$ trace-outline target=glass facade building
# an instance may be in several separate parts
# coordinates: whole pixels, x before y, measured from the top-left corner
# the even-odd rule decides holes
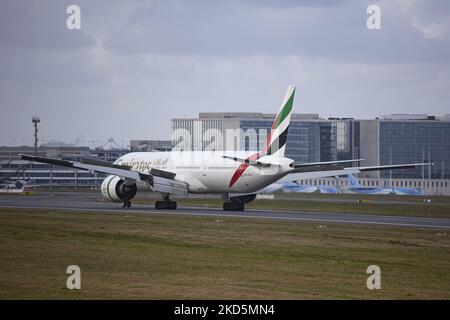
[[[289,127],[288,136],[286,144],[286,152],[285,156],[290,158],[298,162],[307,162],[330,161],[337,159],[336,142],[336,124],[333,122],[291,120]],[[274,120],[241,120],[240,127],[245,134],[242,141],[243,150],[261,150],[265,144],[267,135]]]
[[[419,121],[411,120],[407,121],[381,120],[379,124],[379,158],[380,164],[414,163],[431,162],[435,164],[433,166],[402,170],[384,171],[380,173],[381,177],[386,178],[390,177],[395,178],[450,179],[450,122],[430,120],[423,120]]]
[[[337,142],[336,140],[337,158],[339,160],[343,160],[356,159],[360,158],[359,151],[359,123],[351,118],[330,118],[329,120],[333,119],[336,123],[337,131]]]

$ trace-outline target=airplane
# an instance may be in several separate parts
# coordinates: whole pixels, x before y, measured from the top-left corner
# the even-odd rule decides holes
[[[353,193],[368,194],[385,194],[408,195],[421,195],[423,194],[421,190],[416,188],[390,188],[368,187],[362,186],[356,178],[352,174],[348,174],[349,183],[351,187],[345,190]]]
[[[309,185],[300,184],[296,181],[292,181],[280,182],[278,181],[262,189],[257,193],[272,193],[276,192],[281,191],[285,193],[337,193],[337,189],[331,186]]]
[[[394,194],[399,195],[423,195],[423,192],[418,188],[393,188],[394,192]]]
[[[296,182],[295,183],[294,181],[295,185],[290,185],[290,184],[285,187],[284,192],[291,193],[322,193],[324,194],[337,193],[337,189],[333,187],[329,186],[325,186],[317,185],[318,186],[310,185],[303,185]]]
[[[0,193],[22,193],[29,189],[31,186],[28,180],[17,180],[13,181],[8,179],[3,179],[0,183]]]
[[[170,196],[181,197],[186,197],[190,194],[220,194],[224,202],[223,211],[244,211],[245,204],[254,200],[258,191],[290,174],[300,176],[297,180],[332,176],[376,170],[407,168],[429,164],[406,164],[383,166],[359,167],[344,167],[343,164],[358,162],[362,159],[305,163],[297,163],[293,160],[284,156],[290,119],[292,111],[295,92],[295,85],[290,85],[283,100],[279,111],[269,131],[264,147],[259,151],[180,151],[158,152],[135,152],[129,153],[119,158],[112,164],[102,161],[83,159],[79,162],[47,158],[21,154],[21,159],[26,160],[109,174],[101,184],[101,193],[106,199],[116,202],[122,202],[122,207],[130,208],[132,198],[136,195],[138,188],[146,187],[153,191],[161,194],[162,199],[155,202],[155,209],[173,210],[177,208],[176,201],[171,200]]]
[[[344,190],[347,192],[362,194],[393,194],[393,190],[394,189],[390,188],[368,187],[362,186],[359,182],[352,174],[348,174],[347,177],[348,178],[350,187]]]
[[[11,173],[5,176],[1,177],[0,178],[0,189],[22,189],[25,187],[29,187],[34,186],[33,183],[34,181],[28,177],[23,177],[23,179],[12,178],[16,176],[20,175],[18,174],[20,170],[18,170],[14,173]]]

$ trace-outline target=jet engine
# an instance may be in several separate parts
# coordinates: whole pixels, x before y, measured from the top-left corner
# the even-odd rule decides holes
[[[111,201],[118,202],[125,202],[130,200],[136,195],[137,191],[137,187],[136,183],[131,183],[133,184],[128,183],[124,180],[118,176],[112,175],[108,175],[104,180],[101,185],[101,192],[104,198]]]

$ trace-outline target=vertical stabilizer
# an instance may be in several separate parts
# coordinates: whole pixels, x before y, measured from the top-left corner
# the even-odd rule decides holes
[[[347,176],[349,180],[349,185],[350,183],[351,188],[360,188],[361,186],[361,185],[357,179],[351,174],[348,174]]]
[[[283,100],[281,107],[273,123],[269,133],[267,137],[266,143],[262,151],[263,154],[269,155],[273,155],[284,156],[289,126],[292,111],[295,92],[296,87],[294,85],[290,85]]]

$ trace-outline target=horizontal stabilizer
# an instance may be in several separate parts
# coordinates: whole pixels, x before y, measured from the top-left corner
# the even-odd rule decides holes
[[[223,158],[231,160],[242,163],[245,163],[251,165],[263,167],[269,167],[272,165],[278,165],[259,161],[255,160],[250,160],[252,159],[248,158],[247,159],[229,156],[222,156]]]

